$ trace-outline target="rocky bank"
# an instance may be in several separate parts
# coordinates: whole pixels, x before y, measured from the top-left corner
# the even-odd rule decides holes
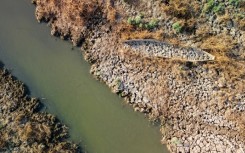
[[[39,21],[47,21],[51,28],[51,34],[72,41],[74,45],[82,44],[82,50],[86,60],[92,64],[91,73],[98,79],[106,83],[113,91],[121,96],[138,111],[145,113],[152,119],[161,122],[161,131],[163,135],[162,142],[167,145],[171,152],[185,153],[189,152],[193,153],[206,152],[236,153],[245,151],[245,88],[244,84],[245,78],[245,43],[244,19],[242,15],[244,11],[244,1],[233,1],[199,0],[193,1],[185,0],[181,1],[161,0],[114,0],[32,0],[36,7],[36,16]],[[205,50],[216,57],[214,61],[193,62],[175,59],[167,59],[159,57],[150,57],[123,46],[123,42],[128,39],[143,39],[145,38],[156,39],[180,47],[193,47]]]
[[[54,115],[40,111],[41,105],[40,101],[36,98],[32,98],[27,94],[25,86],[10,75],[9,72],[1,67],[0,72],[0,153],[29,153],[33,152],[38,153],[73,153],[82,152],[77,145],[67,140],[68,136],[68,128],[59,121]]]

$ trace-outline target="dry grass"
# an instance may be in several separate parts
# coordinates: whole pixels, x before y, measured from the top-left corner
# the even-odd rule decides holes
[[[116,19],[117,13],[116,9],[112,6],[108,5],[110,6],[107,6],[107,20],[111,21],[110,22],[110,23],[114,23]]]
[[[117,27],[117,32],[115,33],[119,33],[121,41],[135,39],[153,39],[166,42],[173,45],[180,46],[186,46],[177,38],[179,37],[174,37],[173,34],[169,33],[165,33],[164,31],[160,29],[155,31],[141,30],[135,30],[135,28],[127,24],[122,24]]]
[[[243,84],[240,84],[241,83],[240,81],[244,79],[245,75],[245,63],[243,62],[230,59],[226,59],[228,60],[218,60],[213,63],[211,63],[205,66],[209,69],[218,70],[220,74],[221,73],[222,73],[224,78],[229,81],[227,84],[232,84],[237,86],[237,92],[238,91],[244,91],[244,89]],[[238,84],[236,84],[237,82],[237,80],[239,84]],[[241,90],[240,89],[240,88],[243,89]],[[230,92],[231,91],[227,92],[230,93]],[[238,90],[238,86],[239,88]]]
[[[39,21],[50,21],[51,28],[55,31],[53,35],[61,36],[65,39],[69,38],[69,39],[73,40],[73,44],[76,45],[80,44],[82,39],[88,30],[86,32],[85,29],[88,28],[88,29],[93,27],[90,25],[97,25],[98,21],[97,22],[98,18],[102,18],[98,15],[102,14],[101,11],[100,0],[89,0],[91,1],[85,0],[68,0],[70,1],[62,0],[36,0],[36,2],[35,2],[37,6],[36,11],[36,16]]]
[[[141,0],[123,0],[124,2],[130,5],[137,5],[135,6],[139,5],[140,1]]]
[[[0,148],[2,148],[6,147],[6,140],[4,138],[2,133],[0,133],[1,134],[0,141]]]
[[[204,38],[206,38],[210,36],[209,32],[211,31],[211,26],[210,26],[203,24],[201,25],[199,25],[198,30],[197,28],[196,33],[197,39],[202,40]]]
[[[148,30],[145,30],[141,31],[130,31],[122,32],[121,34],[121,38],[122,40],[137,39],[152,39],[161,40],[162,38],[163,32],[164,31],[160,30],[153,32],[149,32]]]
[[[163,8],[163,13],[164,11],[167,17],[172,17],[172,21],[180,23],[181,21],[182,29],[181,31],[185,31],[187,33],[191,34],[195,32],[195,27],[197,23],[197,19],[196,19],[199,15],[201,11],[200,12],[201,8],[200,5],[198,1],[186,0],[168,0],[170,1],[165,1],[165,3],[162,8]]]
[[[221,16],[217,16],[217,19],[220,24],[224,25],[228,24],[226,23],[231,20],[231,17],[227,11],[225,14]]]
[[[51,134],[51,130],[50,129],[47,125],[41,124],[35,124],[27,123],[24,128],[20,130],[21,139],[25,141],[32,140],[36,140],[34,141],[40,142],[47,138],[50,138]]]
[[[186,0],[170,0],[168,3],[168,4],[163,5],[163,9],[166,14],[175,17],[185,19],[189,19],[193,17],[200,8],[197,2],[198,1]]]
[[[123,42],[124,40],[137,39],[155,39],[160,41],[164,41],[171,44],[176,45],[183,45],[178,38],[179,37],[172,37],[174,36],[170,33],[166,33],[161,29],[155,31],[141,30],[137,30],[132,26],[125,23],[124,23],[117,26],[117,32],[115,32],[120,34],[120,38]]]
[[[165,38],[164,41],[170,44],[178,46],[183,46],[184,48],[185,44],[181,44],[183,43],[177,38],[173,37],[174,38]]]
[[[231,36],[222,34],[220,35],[211,36],[204,40],[203,41],[200,47],[205,50],[207,50],[213,52],[220,52],[218,53],[226,52],[230,51],[235,45],[236,44],[232,38]]]
[[[237,20],[237,22],[239,29],[245,31],[245,18]]]
[[[245,131],[244,133],[245,125],[245,117],[243,112],[236,112],[231,110],[227,110],[225,115],[226,119],[227,119],[236,123],[237,125],[238,123],[238,127],[239,129],[238,128],[240,135],[238,136],[245,137]]]

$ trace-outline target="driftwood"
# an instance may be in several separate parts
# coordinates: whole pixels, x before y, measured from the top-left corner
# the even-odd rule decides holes
[[[194,61],[192,62],[199,61],[208,61],[213,60],[216,58],[214,56],[204,51],[198,49],[192,48],[184,48],[176,47],[165,42],[163,42],[151,39],[138,39],[134,40],[128,40],[123,42],[124,46],[131,49],[137,52],[141,52],[147,56],[152,57],[161,57],[165,58],[178,59],[188,61]]]

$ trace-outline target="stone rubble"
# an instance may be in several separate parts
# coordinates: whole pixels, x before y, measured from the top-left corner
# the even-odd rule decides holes
[[[101,38],[93,38],[88,42],[95,42],[91,49],[85,51],[85,58],[89,61],[93,61],[91,72],[98,79],[106,83],[114,92],[119,94],[138,111],[149,114],[154,119],[159,118],[162,123],[163,143],[168,144],[170,152],[189,152],[193,153],[206,152],[223,152],[224,150],[228,152],[241,152],[245,150],[243,128],[244,120],[232,118],[230,114],[236,114],[243,108],[241,104],[245,99],[244,87],[239,86],[245,80],[240,80],[232,83],[231,80],[227,80],[221,75],[225,75],[225,71],[218,72],[216,68],[211,67],[207,64],[199,64],[195,66],[186,66],[185,63],[171,60],[145,57],[140,52],[131,52],[122,45],[115,41],[116,36],[109,35],[105,35]],[[237,105],[230,105],[226,104],[228,98],[232,99],[236,98]],[[177,139],[179,143],[172,143],[173,138]],[[235,100],[230,103],[236,104]],[[244,111],[239,112],[244,115]],[[232,91],[225,92],[228,89]],[[243,96],[237,96],[238,93]],[[209,144],[213,144],[212,148]]]

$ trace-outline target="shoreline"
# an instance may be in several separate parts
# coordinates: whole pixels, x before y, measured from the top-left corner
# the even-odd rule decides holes
[[[185,63],[172,61],[165,62],[160,60],[153,61],[147,58],[143,57],[143,63],[133,60],[141,58],[141,55],[136,55],[130,54],[130,56],[123,57],[122,55],[128,54],[122,51],[119,51],[121,54],[115,54],[113,49],[110,49],[105,46],[114,46],[107,41],[109,40],[99,40],[99,45],[92,49],[92,53],[101,61],[92,65],[91,72],[97,79],[107,84],[112,90],[112,92],[119,94],[125,98],[126,102],[133,106],[135,111],[139,111],[148,115],[151,119],[156,120],[160,119],[161,123],[161,131],[163,135],[162,143],[167,145],[170,152],[209,152],[212,145],[213,151],[222,151],[226,150],[235,151],[240,151],[244,150],[243,146],[243,121],[242,116],[238,115],[234,107],[229,104],[225,104],[226,98],[223,88],[233,88],[232,86],[228,87],[228,82],[225,78],[221,78],[216,71],[216,69],[203,64],[189,68]],[[183,71],[178,73],[178,69],[185,67]],[[125,67],[131,71],[125,73]],[[235,97],[236,93],[229,91]],[[89,55],[89,60],[94,55]],[[156,68],[155,65],[163,65]],[[109,55],[104,52],[110,51]],[[96,53],[96,49],[101,51]],[[109,35],[108,39],[113,38]],[[148,63],[149,67],[145,68]],[[146,88],[149,93],[145,92]],[[165,103],[161,103],[164,99]],[[108,41],[113,43],[113,40]],[[149,77],[149,70],[151,73]],[[137,69],[133,69],[137,66]]]
[[[76,144],[68,140],[68,128],[57,119],[54,115],[41,111],[42,103],[38,99],[30,97],[27,92],[27,87],[22,83],[12,76],[4,67],[3,63],[0,63],[0,125],[0,131],[1,135],[0,140],[0,152],[53,152],[60,151],[72,153],[83,152],[80,147]]]
[[[217,61],[224,57],[218,57],[215,61],[201,62],[189,62],[160,58],[152,58],[146,57],[140,53],[136,53],[123,47],[121,41],[122,33],[129,28],[113,21],[116,17],[115,8],[119,8],[123,10],[129,10],[128,14],[137,8],[132,9],[127,5],[122,5],[120,2],[106,1],[106,3],[94,1],[82,3],[71,2],[65,5],[61,2],[58,9],[55,4],[43,1],[33,0],[36,5],[36,17],[39,22],[46,21],[51,27],[51,34],[72,41],[74,45],[78,45],[81,41],[85,39],[82,50],[86,60],[91,63],[91,73],[97,79],[105,83],[111,88],[113,92],[118,94],[125,98],[126,102],[132,105],[136,111],[142,112],[148,115],[151,119],[160,120],[161,124],[161,131],[163,135],[162,143],[166,144],[171,152],[242,152],[245,150],[244,131],[245,123],[243,102],[245,99],[244,88],[242,85],[244,82],[243,76],[245,65],[244,60],[234,59],[229,59],[222,61]],[[242,43],[244,32],[236,29],[235,36],[240,35],[238,42]],[[67,6],[73,7],[78,12],[72,13],[72,10],[67,10]],[[82,12],[79,18],[69,18],[69,14],[75,16]],[[93,18],[87,18],[87,16],[93,16]],[[215,24],[212,28],[217,28]]]

